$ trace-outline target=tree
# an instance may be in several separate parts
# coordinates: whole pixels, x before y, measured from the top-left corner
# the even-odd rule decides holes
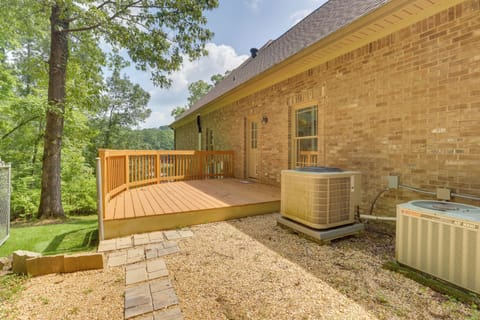
[[[104,148],[111,148],[111,135],[120,128],[127,128],[138,125],[142,121],[150,117],[151,111],[147,106],[150,96],[147,92],[142,89],[139,84],[133,84],[127,76],[120,77],[120,71],[117,69],[107,81],[107,91],[103,98],[103,103],[104,107],[103,111],[100,115],[99,127],[102,132],[103,141],[100,145]]]
[[[171,112],[171,116],[175,118],[178,117],[184,113],[187,109],[186,107],[182,106],[178,106],[173,108]]]
[[[188,86],[189,96],[187,99],[187,105],[189,109],[206,94],[210,91],[213,86],[202,80],[198,80],[198,81],[192,83]]]
[[[205,42],[212,37],[212,33],[204,27],[206,20],[202,12],[219,6],[217,0],[180,1],[176,0],[117,0],[113,1],[63,0],[40,1],[34,0],[5,0],[3,12],[6,21],[13,18],[14,13],[23,14],[28,10],[42,16],[44,12],[49,12],[50,32],[50,49],[48,63],[48,104],[46,115],[41,192],[40,203],[38,213],[38,217],[60,217],[64,216],[61,198],[60,170],[64,117],[70,102],[67,98],[67,70],[72,52],[70,45],[78,47],[83,45],[97,47],[101,40],[110,45],[114,53],[119,53],[121,49],[126,49],[127,54],[140,70],[151,70],[153,82],[158,86],[169,86],[168,73],[179,69],[184,55],[193,60],[207,53],[204,48]]]
[[[191,83],[188,87],[189,95],[187,99],[187,106],[178,106],[174,108],[171,112],[171,116],[176,117],[180,116],[182,114],[196,103],[224,78],[231,71],[226,71],[225,75],[217,74],[213,75],[210,79],[212,83],[208,83],[203,80],[199,80]]]

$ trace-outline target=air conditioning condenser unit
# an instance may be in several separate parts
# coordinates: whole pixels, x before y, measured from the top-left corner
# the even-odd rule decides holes
[[[473,206],[458,203],[422,200],[417,200],[397,205],[396,249],[396,257],[398,262],[456,285],[480,294],[480,208]]]
[[[361,173],[353,171],[344,171],[335,168],[316,167],[312,168],[304,168],[293,170],[283,170],[281,177],[281,215],[287,218],[312,228],[317,229],[327,229],[354,223],[356,209],[360,202],[361,198]]]

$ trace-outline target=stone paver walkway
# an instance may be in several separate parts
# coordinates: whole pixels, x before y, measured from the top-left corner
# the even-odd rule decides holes
[[[117,267],[124,266],[126,274],[125,305],[125,319],[140,320],[183,320],[183,316],[178,305],[178,299],[172,284],[168,278],[168,271],[163,256],[179,252],[178,241],[185,238],[193,236],[193,232],[187,229],[160,231],[101,241],[97,252],[104,252],[106,259],[107,267]]]

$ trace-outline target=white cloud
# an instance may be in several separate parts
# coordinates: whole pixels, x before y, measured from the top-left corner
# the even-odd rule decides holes
[[[262,1],[263,0],[243,0],[243,1],[247,6],[250,10],[256,13],[258,13],[260,9],[260,5]]]
[[[140,126],[143,128],[157,127],[171,123],[174,119],[169,114],[174,107],[186,104],[188,95],[188,85],[193,82],[200,80],[209,81],[211,76],[218,73],[222,74],[229,70],[233,70],[249,57],[246,55],[238,55],[232,47],[225,45],[219,45],[212,43],[207,43],[206,48],[210,54],[195,61],[185,60],[182,69],[172,74],[170,78],[174,81],[169,89],[156,88],[146,79],[145,74],[140,72],[131,70],[129,73],[132,82],[138,83],[146,90],[150,93],[151,97],[149,104],[152,114],[148,120]]]
[[[142,124],[141,123],[141,128],[157,128],[160,126],[165,124],[166,116],[163,112],[159,111],[152,111],[152,112],[149,118]]]

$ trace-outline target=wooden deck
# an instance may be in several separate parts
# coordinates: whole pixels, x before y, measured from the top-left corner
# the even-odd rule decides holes
[[[280,188],[236,179],[207,179],[205,180],[194,180],[155,184],[126,190],[120,193],[106,203],[103,222],[105,239],[137,233],[176,228],[191,225],[218,221],[278,211],[280,207]]]

